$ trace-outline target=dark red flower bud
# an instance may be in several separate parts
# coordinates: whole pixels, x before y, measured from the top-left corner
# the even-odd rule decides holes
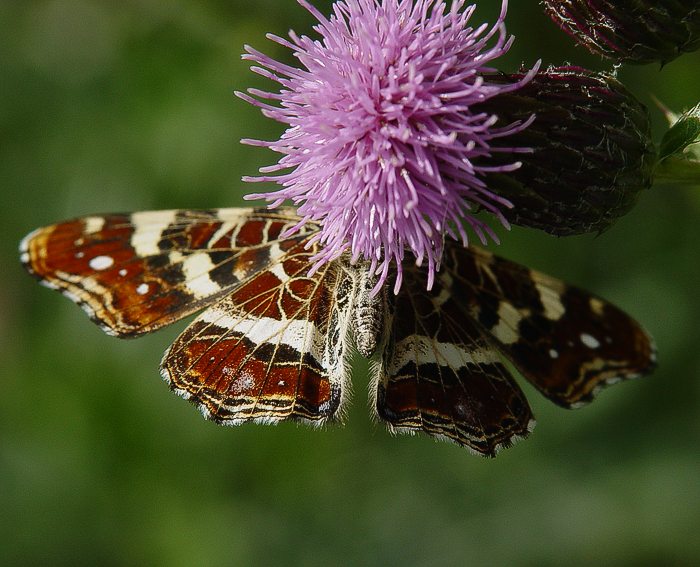
[[[488,189],[512,202],[513,208],[502,212],[511,223],[540,229],[555,235],[568,235],[603,231],[632,208],[641,190],[650,186],[656,161],[656,150],[651,138],[648,110],[613,76],[576,67],[559,67],[538,73],[533,80],[517,91],[497,96],[482,104],[483,111],[496,114],[504,125],[526,119],[534,114],[536,119],[528,128],[503,140],[503,146],[532,147],[533,153],[522,155],[522,167],[512,172],[493,172],[486,180]],[[502,76],[503,82],[518,81],[523,75]],[[497,165],[500,159],[498,154],[492,155]],[[507,153],[502,159],[513,159]]]
[[[689,52],[700,48],[700,5],[697,0],[544,0],[545,10],[557,25],[592,52],[615,60],[636,63],[647,63],[655,61],[666,63],[674,59],[684,52]]]

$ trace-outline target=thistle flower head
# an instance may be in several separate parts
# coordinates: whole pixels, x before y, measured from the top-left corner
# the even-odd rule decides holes
[[[290,41],[269,34],[270,39],[292,50],[300,65],[299,69],[276,61],[248,46],[244,58],[255,63],[252,70],[280,84],[279,93],[252,89],[238,96],[262,109],[263,114],[288,126],[277,141],[243,140],[247,143],[267,147],[283,155],[276,165],[261,169],[262,175],[245,181],[275,181],[283,187],[278,191],[247,196],[266,199],[275,207],[291,199],[304,221],[313,220],[323,227],[316,238],[323,248],[316,258],[316,267],[349,251],[353,260],[367,259],[378,278],[377,291],[388,275],[391,264],[396,262],[396,291],[401,283],[401,263],[407,248],[420,264],[427,261],[429,288],[441,259],[444,235],[468,242],[464,224],[470,226],[482,241],[496,235],[488,225],[470,214],[476,209],[491,211],[507,226],[502,210],[511,204],[488,189],[483,176],[494,169],[488,160],[494,151],[510,155],[496,166],[497,171],[512,171],[519,165],[511,154],[528,150],[500,144],[495,150],[492,142],[525,129],[528,119],[496,126],[497,118],[488,112],[472,110],[475,104],[517,89],[531,78],[531,72],[514,82],[489,81],[490,63],[507,51],[514,39],[506,34],[504,23],[507,1],[503,0],[500,16],[494,25],[469,26],[475,7],[465,7],[465,0],[454,0],[449,7],[441,0],[343,0],[336,3],[329,19],[304,0],[297,1],[317,18],[318,41],[290,32]]]

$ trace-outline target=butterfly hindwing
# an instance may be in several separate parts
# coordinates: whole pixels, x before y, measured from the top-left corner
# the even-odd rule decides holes
[[[169,210],[85,217],[38,229],[23,239],[20,250],[24,266],[45,285],[57,289],[84,308],[92,318],[108,333],[120,336],[134,336],[155,330],[199,310],[267,266],[278,251],[280,234],[300,220],[296,216],[242,208],[207,211]],[[305,230],[296,236],[302,239]]]
[[[161,366],[163,376],[177,393],[199,405],[205,416],[221,423],[236,424],[249,420],[268,422],[290,419],[321,423],[335,415],[342,404],[348,372],[347,353],[350,302],[352,297],[352,281],[338,263],[327,264],[309,276],[310,258],[317,249],[305,250],[306,241],[294,242],[290,240],[282,243],[284,256],[201,314],[176,340],[166,353]]]
[[[456,246],[449,246],[444,259],[444,268],[456,282],[456,288],[461,290],[456,297],[463,312],[469,314],[489,335],[492,341],[529,381],[551,400],[564,407],[577,407],[590,401],[601,388],[618,381],[633,378],[651,371],[655,363],[655,350],[652,340],[639,324],[617,307],[580,289],[556,279],[473,247],[466,249]]]
[[[493,456],[498,450],[527,435],[535,424],[525,396],[505,367],[498,352],[486,338],[482,329],[460,310],[455,300],[451,283],[446,277],[437,282],[432,291],[426,292],[424,276],[416,266],[404,265],[404,284],[397,296],[388,296],[390,329],[377,371],[377,393],[376,406],[378,414],[393,430],[426,433],[436,437],[448,439],[484,455]]]

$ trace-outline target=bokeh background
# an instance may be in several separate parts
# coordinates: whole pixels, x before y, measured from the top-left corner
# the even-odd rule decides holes
[[[661,366],[651,377],[613,387],[586,409],[571,412],[554,407],[524,384],[539,423],[532,437],[490,461],[453,446],[422,437],[393,437],[368,417],[366,365],[356,365],[353,402],[345,425],[316,430],[292,424],[222,428],[203,420],[195,408],[170,393],[157,372],[161,354],[184,324],[132,342],[107,337],[67,300],[36,285],[20,268],[16,249],[19,239],[32,228],[86,213],[181,207],[239,206],[247,189],[239,179],[273,160],[271,153],[239,145],[240,137],[273,137],[281,130],[231,94],[233,90],[265,85],[239,58],[246,42],[278,57],[286,57],[263,33],[310,32],[311,17],[292,0],[197,0],[153,1],[28,0],[0,2],[0,182],[2,188],[0,262],[0,565],[191,565],[695,565],[700,555],[700,315],[698,243],[700,236],[700,188],[656,187],[642,195],[638,207],[604,235],[559,239],[521,228],[504,235],[500,253],[595,291],[632,312],[657,338]],[[546,19],[535,0],[512,2],[508,22],[518,41],[500,67],[508,72],[541,58],[545,64],[569,61],[604,70],[610,66],[576,47]],[[619,69],[619,76],[652,110],[658,140],[664,124],[651,95],[678,111],[700,99],[700,56],[692,53],[661,68],[655,65]],[[481,0],[475,23],[492,18],[499,2]],[[327,13],[329,2],[314,2]]]

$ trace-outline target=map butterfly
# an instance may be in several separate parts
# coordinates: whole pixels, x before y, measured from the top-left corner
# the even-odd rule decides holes
[[[385,289],[372,297],[374,282],[365,263],[352,264],[346,254],[310,274],[319,226],[307,222],[291,237],[283,234],[301,223],[293,209],[264,210],[233,208],[201,211],[171,210],[84,217],[35,230],[22,241],[20,251],[24,267],[41,282],[79,304],[105,332],[121,337],[132,337],[153,331],[204,309],[165,352],[160,373],[174,391],[197,405],[207,419],[232,425],[249,421],[272,423],[288,419],[320,424],[342,414],[349,386],[352,349],[372,360],[373,406],[392,431],[427,433],[489,456],[529,433],[535,423],[528,402],[503,361],[508,360],[546,397],[565,408],[587,404],[603,386],[650,372],[656,360],[652,340],[638,324],[618,308],[582,290],[476,248],[446,242],[443,265],[430,292],[425,289],[425,273],[411,262],[404,267],[404,282],[397,296]]]

